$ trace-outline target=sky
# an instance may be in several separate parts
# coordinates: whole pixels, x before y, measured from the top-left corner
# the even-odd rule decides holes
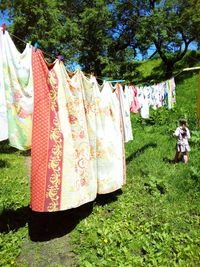
[[[188,48],[188,50],[197,50],[198,48],[197,43],[195,42],[191,42]],[[147,52],[147,58],[149,58],[156,50],[156,49],[153,45]],[[144,60],[141,53],[138,53],[138,54],[135,59],[139,61],[140,61]]]
[[[0,13],[0,26],[4,23],[9,24],[8,19],[8,18],[7,14],[4,14]]]

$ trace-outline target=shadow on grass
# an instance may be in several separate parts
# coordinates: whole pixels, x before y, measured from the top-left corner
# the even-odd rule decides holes
[[[92,202],[81,206],[77,208],[64,211],[54,212],[36,212],[32,211],[29,207],[23,207],[16,210],[17,211],[9,210],[3,211],[0,217],[0,233],[7,233],[12,230],[12,231],[16,231],[20,228],[28,224],[30,240],[35,241],[46,241],[50,240],[54,238],[63,236],[72,231],[81,220],[86,217],[90,215],[92,211],[93,204]]]
[[[6,168],[10,167],[10,165],[8,161],[4,160],[1,160],[0,158],[0,168]]]
[[[29,207],[23,207],[14,211],[12,210],[5,210],[1,213],[0,214],[0,233],[7,233],[10,231],[15,231],[19,229],[21,227],[25,226],[29,219],[30,215],[30,211]]]
[[[31,156],[31,148],[30,150],[22,151],[21,150],[20,155],[25,156],[23,157],[27,157]]]
[[[97,197],[95,200],[95,203],[98,205],[104,206],[105,205],[118,200],[118,196],[122,194],[122,190],[120,189],[111,193],[99,195]]]
[[[164,157],[163,160],[165,163],[174,164],[175,164],[175,160],[173,159],[169,159],[171,158]]]
[[[49,213],[41,212],[43,213],[35,212],[30,212],[29,229],[29,235],[31,240],[34,241],[45,241],[50,240],[54,238],[63,236],[71,232],[81,220],[87,217],[91,214],[93,206],[92,202],[85,204],[75,209],[72,209],[64,211],[54,212]]]
[[[157,146],[157,144],[152,142],[150,143],[149,143],[140,148],[136,151],[126,158],[126,164],[128,165],[133,159],[138,157],[143,153],[144,153],[145,150],[151,147],[152,148],[158,147]]]
[[[112,193],[103,195],[99,195],[93,202],[87,203],[77,208],[72,209],[64,211],[52,212],[36,212],[32,211],[29,207],[23,207],[16,210],[7,210],[3,211],[0,215],[0,233],[7,233],[12,230],[12,231],[16,231],[20,228],[28,224],[29,234],[31,240],[36,242],[39,241],[46,241],[63,236],[71,232],[77,225],[81,220],[89,216],[92,212],[94,203],[98,205],[104,205],[111,202],[117,200],[117,196],[123,192],[120,189]]]
[[[176,163],[174,159],[171,159],[166,157],[162,159],[164,160],[163,161],[167,163],[172,164],[183,163],[183,158],[181,157],[180,156],[178,160]]]
[[[10,146],[9,143],[9,141],[7,140],[0,142],[0,153],[3,154],[9,154],[14,153],[18,151],[19,151],[19,150],[15,148]]]

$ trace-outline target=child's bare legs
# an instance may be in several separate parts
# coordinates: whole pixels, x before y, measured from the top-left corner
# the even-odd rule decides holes
[[[183,155],[183,160],[185,164],[188,163],[188,157],[187,152],[184,152]]]
[[[179,154],[178,150],[176,150],[175,158],[174,159],[175,163],[177,163],[178,162]]]

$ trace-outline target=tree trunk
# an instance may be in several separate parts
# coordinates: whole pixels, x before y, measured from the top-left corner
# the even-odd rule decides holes
[[[173,70],[174,64],[170,61],[166,61],[168,62],[164,62],[165,66],[165,77],[166,79],[170,79],[173,75]]]

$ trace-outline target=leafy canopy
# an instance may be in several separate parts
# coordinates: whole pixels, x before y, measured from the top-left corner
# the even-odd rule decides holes
[[[134,62],[135,57],[139,51],[145,57],[149,48],[153,48],[162,60],[166,72],[166,76],[171,76],[175,63],[181,60],[185,55],[188,49],[189,44],[194,41],[200,42],[200,16],[197,10],[200,10],[200,0],[113,0],[115,1],[103,0],[86,1],[78,0],[72,1],[44,0],[40,1],[32,0],[2,0],[0,3],[0,8],[3,12],[7,12],[12,23],[9,31],[25,41],[38,42],[43,51],[56,57],[60,53],[68,64],[75,61],[79,63],[86,72],[95,72],[98,76],[105,75],[121,77],[126,73],[126,77],[131,77],[136,71],[136,66]],[[17,45],[21,50],[24,45],[15,39]]]

